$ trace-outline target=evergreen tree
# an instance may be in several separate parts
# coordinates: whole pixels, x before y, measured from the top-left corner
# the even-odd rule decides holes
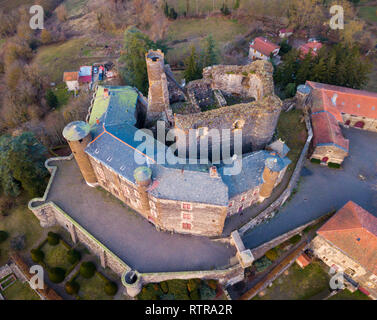
[[[212,36],[213,35],[209,35],[206,39],[206,46],[203,58],[203,67],[205,67],[217,64],[218,62],[216,50],[216,45],[215,41]]]
[[[2,188],[7,195],[18,196],[23,189],[28,193],[30,197],[33,197],[42,195],[46,186],[45,178],[48,176],[48,172],[44,166],[47,150],[35,137],[32,132],[25,132],[18,136],[4,135],[0,137],[0,181]]]
[[[178,15],[174,8],[172,6],[169,10],[169,16],[168,14],[169,18],[170,18],[174,20],[177,19]]]
[[[326,63],[324,59],[325,58],[321,58],[316,65],[314,65],[312,72],[312,73],[310,76],[310,80],[318,82],[326,83],[327,75]]]
[[[57,97],[53,91],[52,90],[48,90],[46,94],[46,99],[47,103],[51,109],[55,109],[58,105],[58,101]]]
[[[201,67],[199,62],[199,58],[196,52],[195,46],[192,46],[190,55],[185,61],[185,68],[184,75],[186,82],[192,81],[193,80],[200,79],[202,76],[202,72]]]
[[[164,2],[164,8],[163,6],[164,13],[166,17],[169,17],[169,7],[167,3],[167,1]]]
[[[297,85],[305,83],[306,80],[308,80],[311,74],[311,70],[313,62],[313,58],[312,53],[310,50],[305,56],[304,59],[300,62],[299,67],[297,71],[296,80],[295,82]]]

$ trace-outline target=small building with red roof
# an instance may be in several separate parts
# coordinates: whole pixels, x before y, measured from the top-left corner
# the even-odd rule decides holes
[[[296,260],[295,262],[303,269],[311,263],[311,259],[304,253],[302,253]]]
[[[279,46],[273,43],[264,37],[257,37],[250,43],[249,52],[249,59],[254,60],[259,59],[263,60],[267,60],[270,59],[271,55],[275,58],[278,55],[280,48]]]
[[[75,91],[79,89],[79,72],[75,71],[77,72],[64,72],[63,77],[63,81],[65,82],[68,89],[68,91]]]
[[[292,35],[294,30],[292,29],[286,28],[282,28],[284,29],[280,29],[279,32],[279,37],[282,38],[286,38]]]
[[[312,56],[316,56],[317,55],[319,50],[321,49],[323,45],[321,42],[316,41],[312,41],[304,44],[299,47],[300,55],[301,58],[303,58],[309,53],[311,53]]]
[[[371,298],[377,299],[377,217],[376,217],[350,200],[346,205],[339,210],[317,231],[317,235],[311,243],[311,247],[315,256],[322,260],[326,264],[339,272],[342,271],[345,275],[345,279],[351,279],[356,286],[369,294]]]

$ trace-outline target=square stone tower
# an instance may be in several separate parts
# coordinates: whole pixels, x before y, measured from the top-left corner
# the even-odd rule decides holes
[[[146,54],[146,62],[148,75],[149,85],[148,100],[147,121],[151,122],[161,118],[162,115],[170,109],[169,97],[168,84],[164,66],[164,53],[159,49],[157,50],[149,50]]]

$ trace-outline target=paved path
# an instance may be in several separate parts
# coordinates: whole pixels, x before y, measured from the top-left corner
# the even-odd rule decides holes
[[[229,265],[229,259],[235,255],[235,250],[231,245],[213,241],[205,237],[200,237],[159,232],[154,227],[138,214],[118,201],[110,197],[108,193],[86,186],[75,161],[58,161],[51,164],[58,166],[58,171],[47,200],[55,203],[130,266],[142,272],[186,271],[197,270],[206,270],[218,267],[223,267]]]
[[[244,234],[243,240],[247,248],[254,248],[305,223],[317,218],[335,209],[338,210],[350,199],[376,216],[377,216],[377,133],[368,132],[352,128],[348,129],[342,128],[343,133],[350,141],[350,155],[344,162],[343,169],[339,170],[313,164],[308,161],[307,162],[301,174],[302,180],[299,186],[299,191],[280,211],[277,216],[268,222],[257,227]],[[359,177],[359,173],[366,177],[366,181],[362,181]]]

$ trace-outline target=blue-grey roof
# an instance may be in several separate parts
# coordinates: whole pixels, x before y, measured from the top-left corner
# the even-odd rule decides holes
[[[290,150],[290,148],[281,140],[279,139],[275,141],[268,145],[268,148],[275,151],[279,154],[280,157],[285,157],[288,153]]]
[[[274,157],[270,152],[260,151],[245,155],[242,159],[242,165],[241,172],[236,175],[226,175],[226,169],[233,165],[219,165],[219,177],[211,177],[209,173],[210,164],[167,164],[159,162],[159,156],[165,155],[168,147],[154,139],[152,135],[147,135],[140,141],[135,140],[135,135],[142,132],[133,125],[136,123],[135,110],[137,99],[132,91],[112,90],[109,86],[110,96],[110,102],[104,114],[92,124],[91,131],[94,140],[85,148],[88,154],[133,184],[135,184],[134,170],[142,166],[147,166],[152,170],[153,187],[149,191],[153,196],[163,199],[202,203],[223,206],[227,206],[229,198],[260,185],[263,181],[262,175],[265,165],[265,160],[269,157]],[[276,156],[279,166],[274,167],[282,169],[290,163],[290,159]]]

